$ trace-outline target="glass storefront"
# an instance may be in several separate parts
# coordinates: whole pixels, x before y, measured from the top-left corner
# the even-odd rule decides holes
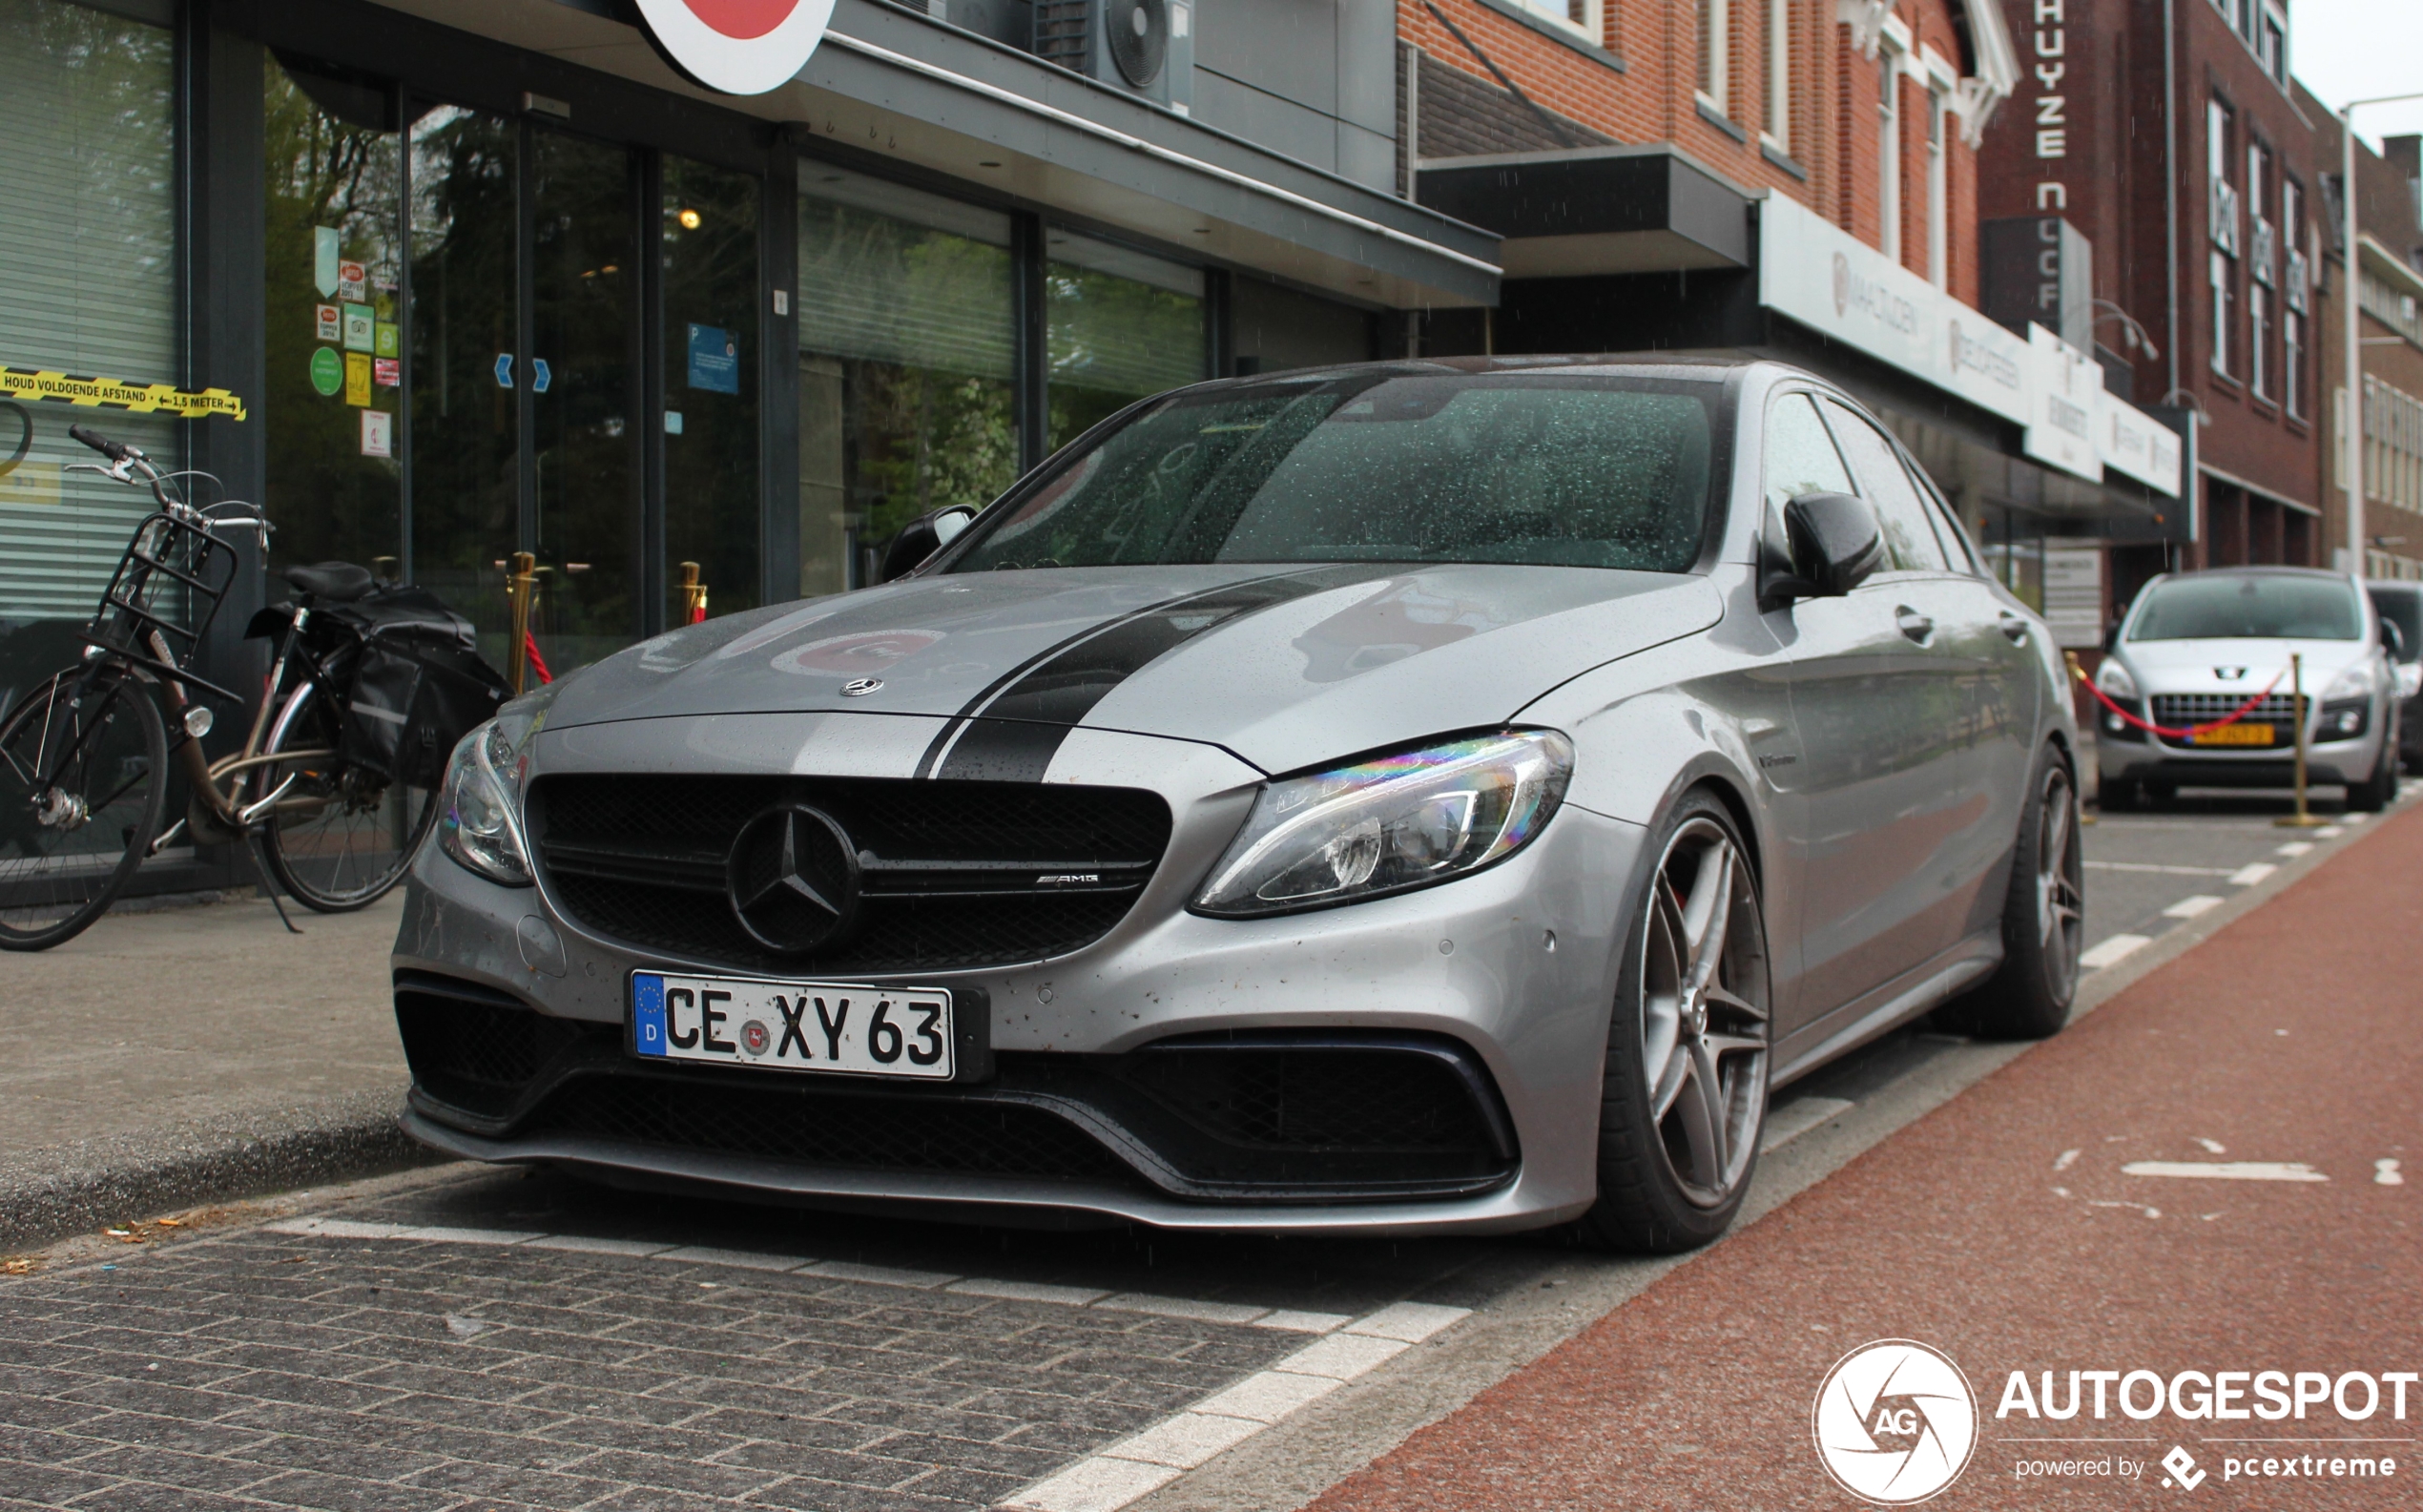
[[[800,166],[798,290],[801,592],[836,592],[868,579],[860,554],[924,511],[949,504],[984,504],[1009,485],[1020,470],[1015,376],[1017,343],[1010,215],[807,161]]]
[[[664,284],[665,502],[666,624],[687,623],[698,608],[716,615],[755,607],[760,602],[759,336],[754,314],[759,299],[760,180],[755,176],[667,155],[664,159],[659,238]],[[695,564],[702,593],[694,600],[683,595],[683,565]]]
[[[56,0],[0,0],[0,365],[151,383],[177,381],[173,38],[167,28]],[[75,409],[62,404],[0,402],[0,708],[35,679],[73,660],[86,624],[137,519],[152,507],[147,494],[64,468],[95,458],[66,436],[70,423],[84,421],[173,465],[180,452],[179,423],[165,416]]]
[[[1054,450],[1137,399],[1210,376],[1203,271],[1054,227],[1047,236],[1046,295],[1049,383],[1049,445]]]

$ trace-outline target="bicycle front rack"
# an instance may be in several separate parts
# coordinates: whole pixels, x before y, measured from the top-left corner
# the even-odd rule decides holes
[[[241,696],[187,671],[184,665],[202,639],[233,583],[238,567],[237,550],[203,528],[163,511],[150,514],[137,528],[103,595],[88,632],[88,642],[135,666],[214,696],[239,704]],[[155,632],[172,652],[171,660],[162,660],[153,649]],[[178,596],[190,595],[185,615],[176,613]]]

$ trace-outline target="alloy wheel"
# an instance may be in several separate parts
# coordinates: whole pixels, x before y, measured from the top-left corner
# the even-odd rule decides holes
[[[1721,1206],[1740,1188],[1754,1156],[1766,1108],[1770,1046],[1767,969],[1753,881],[1734,841],[1714,819],[1699,816],[1677,830],[1661,859],[1652,890],[1643,961],[1640,1028],[1650,1111],[1666,1159],[1686,1198],[1702,1209]]]
[[[2047,983],[2060,1002],[2066,1003],[2076,987],[2082,937],[2082,861],[2079,840],[2077,805],[2068,775],[2057,765],[2049,774],[2041,794],[2036,875],[2037,919]]]

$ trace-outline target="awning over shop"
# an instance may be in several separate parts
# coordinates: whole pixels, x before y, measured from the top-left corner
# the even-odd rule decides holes
[[[1112,231],[1126,231],[1373,304],[1400,308],[1490,305],[1499,295],[1498,238],[1439,213],[1281,155],[992,41],[870,0],[839,0],[827,36],[795,82],[758,96],[713,95],[676,75],[610,0],[382,0],[390,8],[561,60],[790,127],[797,135],[1000,191]]]

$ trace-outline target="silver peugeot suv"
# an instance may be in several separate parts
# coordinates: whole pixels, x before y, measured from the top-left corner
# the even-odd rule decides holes
[[[557,1164],[607,1182],[979,1216],[1368,1234],[1506,1232],[1571,1222],[1599,1244],[1674,1251],[1720,1233],[1751,1184],[1771,1089],[1931,1009],[1983,1034],[2048,1035],[2067,1017],[2081,942],[2075,729],[2046,627],[1988,574],[1926,477],[1857,403],[1802,371],[1769,362],[1616,358],[1397,362],[1209,383],[1144,401],[1079,439],[987,507],[927,518],[892,549],[893,582],[677,629],[519,698],[454,752],[436,839],[415,859],[393,968],[416,1137],[463,1157]]]

